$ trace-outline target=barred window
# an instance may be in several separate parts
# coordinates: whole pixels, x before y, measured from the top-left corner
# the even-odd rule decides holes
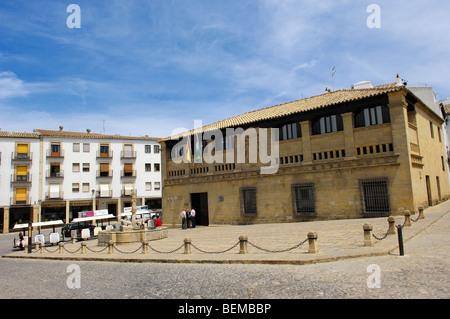
[[[360,192],[362,212],[363,216],[367,217],[378,216],[390,216],[390,204],[388,188],[388,178],[374,178],[372,179],[363,179],[359,181],[360,187]]]
[[[245,215],[256,215],[257,213],[256,196],[256,187],[242,187],[240,190],[241,209],[241,213]]]
[[[305,184],[294,184],[291,186],[293,202],[294,210],[294,214],[308,214],[308,215],[316,213],[315,206],[315,198],[314,183],[309,183]]]

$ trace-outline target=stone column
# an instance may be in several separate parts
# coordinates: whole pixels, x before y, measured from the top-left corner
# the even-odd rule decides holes
[[[191,254],[191,238],[185,238],[184,241],[184,254]]]
[[[310,139],[311,135],[311,121],[302,121],[304,122],[300,122],[301,126],[302,136],[303,158],[303,163],[306,164],[311,164],[312,162],[311,143]]]
[[[354,141],[353,126],[354,128],[353,121],[353,112],[350,112],[342,114],[344,131],[345,156],[348,158],[356,158],[356,155]]]
[[[65,218],[65,222],[67,225],[70,221],[70,200],[66,200],[66,205]]]
[[[4,207],[3,210],[3,232],[4,234],[9,233],[9,229],[10,211],[10,207]]]
[[[409,210],[405,210],[404,212],[405,220],[404,225],[407,226],[411,226],[411,214]]]
[[[395,217],[391,216],[389,216],[387,220],[388,220],[389,227],[388,234],[396,234],[395,221]]]

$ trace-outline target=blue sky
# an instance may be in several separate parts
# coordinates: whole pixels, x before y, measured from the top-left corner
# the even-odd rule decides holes
[[[369,80],[375,85],[394,82],[397,72],[412,86],[432,86],[439,101],[449,97],[450,51],[450,2],[438,0],[418,1],[335,0],[311,1],[281,0],[110,0],[106,1],[72,0],[1,0],[0,5],[0,128],[4,131],[31,131],[36,128],[57,130],[61,124],[65,130],[84,131],[88,128],[97,133],[166,137],[179,128],[193,129],[195,120],[201,120],[204,125],[252,110],[321,94],[326,87],[349,88],[354,83]],[[81,28],[68,28],[66,21],[70,14],[66,10],[71,2],[81,7]],[[368,28],[366,21],[371,14],[366,8],[373,3],[380,7],[380,28]],[[329,71],[334,65],[336,69],[333,83]]]

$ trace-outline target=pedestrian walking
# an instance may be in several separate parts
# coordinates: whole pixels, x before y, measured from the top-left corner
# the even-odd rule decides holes
[[[192,228],[195,228],[196,220],[195,222],[196,211],[192,208],[190,212],[190,215]]]
[[[182,229],[185,229],[186,227],[186,212],[187,211],[183,210],[180,215],[180,216],[182,220]]]
[[[187,228],[191,228],[189,227],[190,221],[190,210],[188,209],[186,209],[186,218]]]

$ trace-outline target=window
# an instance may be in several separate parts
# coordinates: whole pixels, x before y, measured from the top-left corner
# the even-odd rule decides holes
[[[291,188],[294,208],[294,214],[316,214],[315,205],[315,198],[314,183],[308,183],[306,184],[293,184]]]
[[[83,163],[83,172],[89,172],[90,170],[90,163]]]
[[[107,157],[111,156],[109,154],[109,145],[107,144],[100,144],[100,157]]]
[[[72,192],[74,193],[78,193],[79,191],[79,183],[72,183]]]
[[[156,154],[160,152],[160,145],[154,145],[154,153]]]
[[[27,188],[16,188],[15,191],[15,203],[18,204],[26,204],[27,202]]]
[[[60,198],[60,184],[56,184],[51,183],[49,189],[50,187],[49,198],[52,199],[56,199]]]
[[[109,163],[100,163],[100,175],[98,176],[102,177],[106,177],[110,176],[109,173]]]
[[[154,189],[156,190],[160,190],[160,182],[154,182]]]
[[[50,177],[59,177],[63,174],[60,173],[60,163],[50,163]]]
[[[72,171],[75,172],[80,172],[80,163],[73,163],[72,166]]]
[[[155,172],[159,172],[160,170],[160,164],[159,163],[155,163],[154,166],[154,170]]]
[[[151,153],[151,145],[145,145],[145,153]]]
[[[124,172],[123,176],[128,177],[134,176],[133,175],[133,164],[131,163],[124,163]]]
[[[301,128],[299,123],[294,123],[290,124],[287,124],[282,126],[279,130],[279,141],[284,140],[293,139],[301,137]]]
[[[60,143],[51,143],[51,156],[60,156],[61,152],[60,154]]]
[[[28,177],[27,166],[17,166],[16,171],[16,181],[27,181]]]
[[[360,187],[360,195],[361,199],[362,213],[364,217],[373,217],[371,216],[380,217],[386,217],[390,215],[390,204],[388,188],[388,178],[374,178],[372,179],[363,179],[359,181]]]
[[[131,196],[133,192],[134,188],[134,184],[132,183],[124,183],[124,195],[127,196]]]
[[[330,133],[340,131],[344,130],[343,129],[343,123],[342,116],[338,114],[339,115],[334,115],[323,117],[313,122],[312,127],[312,131],[313,135],[316,135]]]
[[[82,186],[82,191],[86,193],[86,192],[90,192],[90,184],[88,183],[83,183]]]
[[[83,143],[83,152],[90,152],[90,144],[88,143]]]
[[[434,134],[433,125],[431,121],[430,121],[429,125],[430,123],[430,128],[431,138],[434,138]]]
[[[147,191],[151,191],[152,189],[152,182],[146,182],[145,185],[145,190]]]
[[[80,152],[80,143],[73,143],[73,152]]]
[[[123,157],[126,158],[132,158],[133,156],[133,145],[131,144],[124,144]]]
[[[99,185],[100,187],[100,197],[112,197],[112,193],[110,189],[110,185],[106,183],[103,183]]]
[[[373,107],[363,109],[355,114],[354,118],[355,122],[355,127],[364,127],[386,123],[390,123],[390,117],[389,108],[385,105]]]
[[[28,158],[28,144],[18,144],[17,147],[17,158]]]
[[[145,171],[147,172],[151,172],[151,163],[145,163]]]
[[[444,158],[442,155],[441,158],[442,170],[445,171],[445,163]]]
[[[256,215],[257,213],[256,191],[256,187],[242,187],[240,190],[240,196],[241,214],[246,215]]]

